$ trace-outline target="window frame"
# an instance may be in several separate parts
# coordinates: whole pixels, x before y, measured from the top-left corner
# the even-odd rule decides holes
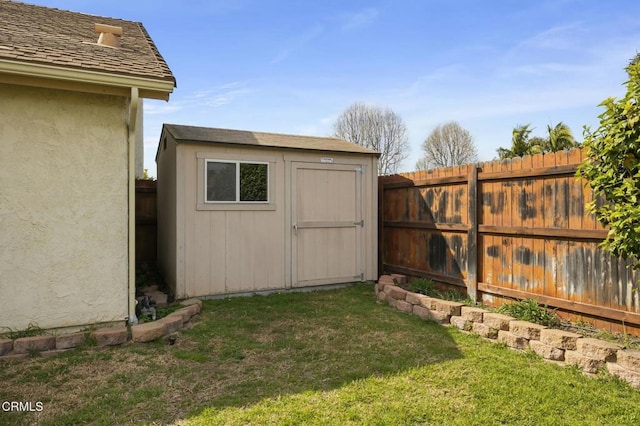
[[[207,204],[221,203],[232,204],[269,204],[270,197],[269,184],[269,170],[270,166],[269,162],[263,161],[237,160],[232,160],[210,159],[208,158],[204,160],[205,173],[204,176],[204,202]],[[227,200],[209,200],[207,195],[208,191],[208,163],[216,163],[235,164],[235,201]],[[252,164],[256,165],[261,164],[267,166],[266,176],[267,180],[266,184],[267,198],[266,200],[253,201],[241,200],[241,179],[240,172],[241,164]]]
[[[210,152],[196,152],[197,168],[197,201],[196,210],[276,210],[275,176],[277,160],[275,157],[260,155],[249,155],[245,153],[239,153],[235,155],[230,153]],[[236,201],[221,201],[207,200],[207,166],[208,162],[227,163],[236,164]],[[240,201],[240,163],[251,164],[267,164],[267,201]]]

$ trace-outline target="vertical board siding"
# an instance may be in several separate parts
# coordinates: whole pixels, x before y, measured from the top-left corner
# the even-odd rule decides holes
[[[269,148],[211,146],[187,143],[178,145],[175,177],[164,175],[161,193],[175,193],[172,203],[176,210],[173,218],[167,208],[158,211],[163,227],[162,259],[175,260],[175,266],[166,261],[166,276],[174,275],[172,286],[177,298],[208,296],[257,292],[293,288],[294,265],[292,216],[295,209],[308,222],[319,222],[323,232],[312,229],[314,225],[307,223],[308,228],[299,230],[300,244],[309,257],[297,265],[306,285],[320,285],[346,282],[362,279],[376,279],[378,230],[377,211],[367,207],[377,205],[377,178],[375,157],[334,154],[335,163],[328,167],[321,162],[322,154],[313,152],[301,153]],[[269,195],[274,208],[259,209],[247,208],[202,208],[199,199],[203,194],[204,175],[200,165],[204,157],[267,161],[273,165]],[[308,203],[298,204],[297,194],[292,194],[292,169],[295,164],[310,164],[315,171],[313,176],[300,173],[298,185],[304,185]],[[353,225],[330,229],[325,226],[328,221],[351,221]],[[355,201],[353,193],[359,193],[362,201]],[[172,159],[163,154],[164,162],[158,167]],[[363,176],[361,183],[353,176]],[[173,232],[174,241],[168,241]]]
[[[599,246],[607,231],[584,206],[594,198],[592,192],[584,180],[575,176],[575,167],[586,158],[585,150],[575,150],[455,167],[380,177],[381,195],[381,257],[384,269],[429,277],[451,284],[466,285],[470,277],[479,287],[478,296],[486,303],[499,303],[509,298],[536,297],[552,306],[574,311],[577,319],[587,314],[599,324],[602,318],[640,326],[640,274],[628,268],[628,262],[613,257]],[[477,191],[476,224],[469,220],[469,187]],[[477,241],[473,255],[475,276],[469,276],[468,236],[473,236],[471,243]],[[475,166],[478,174],[469,172]]]

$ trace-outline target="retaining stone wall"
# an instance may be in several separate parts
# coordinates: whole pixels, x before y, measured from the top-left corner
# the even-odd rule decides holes
[[[89,332],[88,331],[54,336],[50,335],[44,335],[11,339],[0,339],[0,360],[9,360],[25,358],[34,352],[44,356],[50,356],[83,345],[90,335],[95,341],[97,346],[115,346],[123,344],[130,340],[135,343],[147,342],[166,337],[189,325],[192,317],[200,313],[202,306],[202,301],[198,299],[188,299],[180,303],[183,307],[156,321],[130,326],[130,335],[127,326],[108,327]]]
[[[609,373],[626,381],[636,388],[640,390],[640,350],[623,349],[621,345],[593,338],[586,338],[578,334],[562,330],[549,328],[476,307],[470,307],[460,303],[445,301],[408,291],[399,286],[407,284],[407,278],[402,275],[382,275],[375,286],[377,300],[385,301],[391,306],[401,311],[415,314],[422,318],[453,326],[463,331],[477,334],[491,341],[504,343],[511,348],[519,350],[530,349],[546,360],[564,365],[576,365],[587,374],[595,374],[600,368],[606,368]]]

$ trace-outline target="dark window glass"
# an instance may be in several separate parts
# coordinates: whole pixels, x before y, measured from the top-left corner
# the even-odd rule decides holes
[[[264,202],[268,201],[268,164],[240,163],[240,201]]]
[[[212,162],[207,162],[207,164],[206,201],[236,201],[236,163]]]

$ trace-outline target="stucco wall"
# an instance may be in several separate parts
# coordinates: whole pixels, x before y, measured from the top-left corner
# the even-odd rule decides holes
[[[127,136],[126,120],[128,107],[126,98],[0,84],[0,229],[0,326],[23,330],[31,323],[47,328],[124,320],[127,314]]]

